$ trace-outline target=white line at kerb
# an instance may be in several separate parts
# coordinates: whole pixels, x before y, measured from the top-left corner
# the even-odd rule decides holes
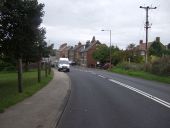
[[[144,96],[157,102],[169,108],[170,108],[170,103],[167,102],[163,100],[152,95],[140,90],[135,88],[128,85],[115,80],[111,79],[108,80],[117,84],[127,88],[140,94]]]

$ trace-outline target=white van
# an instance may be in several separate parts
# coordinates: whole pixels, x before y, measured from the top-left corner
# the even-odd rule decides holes
[[[69,60],[68,58],[59,58],[58,65],[58,71],[65,71],[69,72],[70,71],[70,67]]]

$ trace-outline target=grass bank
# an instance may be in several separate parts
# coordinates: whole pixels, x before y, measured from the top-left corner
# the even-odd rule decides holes
[[[110,70],[112,71],[110,72],[113,72],[127,75],[135,77],[143,78],[144,79],[156,81],[170,84],[170,76],[160,76],[152,74],[147,72],[141,71],[127,70],[119,68],[114,68]]]
[[[46,85],[52,79],[53,75],[52,72],[50,76],[49,74],[48,77],[45,77],[45,73],[46,72],[42,71],[42,79],[41,83],[38,83],[37,80],[37,72],[36,70],[34,71],[24,72],[23,75],[23,93],[18,93],[17,78],[17,73],[11,72],[13,73],[5,72],[0,72],[0,112],[2,112],[7,108],[12,105],[13,105],[19,102],[32,95]]]

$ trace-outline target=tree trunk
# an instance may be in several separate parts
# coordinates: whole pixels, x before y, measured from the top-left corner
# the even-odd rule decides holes
[[[39,59],[38,64],[38,81],[40,84],[41,80],[41,61]]]
[[[23,73],[22,68],[22,60],[20,57],[18,60],[18,89],[19,93],[22,93],[23,91],[23,74],[22,71]]]
[[[49,61],[48,66],[48,73],[50,76],[51,70],[51,63]]]
[[[27,73],[29,69],[28,67],[29,63],[28,65],[29,61],[28,63],[27,58],[25,64],[24,68]]]
[[[45,62],[45,75],[47,78],[48,73],[47,69],[48,70],[47,62]]]

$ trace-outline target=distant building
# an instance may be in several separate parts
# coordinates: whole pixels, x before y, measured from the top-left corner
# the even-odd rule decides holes
[[[74,53],[73,46],[71,46],[70,48],[69,46],[68,53],[68,57],[70,61],[74,61]]]
[[[65,56],[69,53],[65,53],[67,52],[67,43],[63,43],[59,48],[59,57],[67,57]]]
[[[92,39],[92,40],[87,41],[85,45],[81,45],[83,44],[81,42],[77,42],[79,43],[73,47],[71,46],[67,46],[67,43],[63,43],[59,48],[58,53],[58,58],[61,57],[65,57],[69,58],[69,60],[73,61],[78,65],[89,67],[95,67],[96,65],[96,61],[94,60],[92,55],[95,50],[96,50],[96,46],[100,44],[100,43],[97,39],[96,41],[94,35]]]
[[[101,43],[97,40],[96,42],[95,37],[93,37],[91,42],[89,41],[87,41],[85,45],[84,44],[84,48],[83,46],[80,52],[81,56],[80,66],[81,64],[81,66],[90,67],[95,67],[97,62],[96,61],[95,59],[94,61],[93,55],[92,55],[95,50],[96,50],[96,46],[100,44]]]
[[[76,64],[80,65],[80,51],[83,46],[80,41],[77,46],[76,44],[74,48],[73,47],[74,55],[74,59],[73,59],[76,63]]]
[[[141,40],[139,41],[139,45],[137,45],[135,49],[137,53],[138,53],[143,56],[145,56],[146,48],[146,43],[143,43],[143,40]],[[148,42],[147,47],[148,50],[153,42]]]
[[[138,52],[140,55],[145,56],[146,47],[146,43],[143,43],[143,40],[140,40],[139,42],[139,46],[138,44],[135,49],[137,53]],[[149,49],[153,42],[148,42],[147,47],[147,51]],[[158,42],[160,42],[162,44],[160,41],[160,37],[156,37],[155,41]]]
[[[143,43],[143,40],[140,40],[139,43],[139,45],[137,45],[136,50],[140,55],[145,56],[146,47],[146,43]]]

